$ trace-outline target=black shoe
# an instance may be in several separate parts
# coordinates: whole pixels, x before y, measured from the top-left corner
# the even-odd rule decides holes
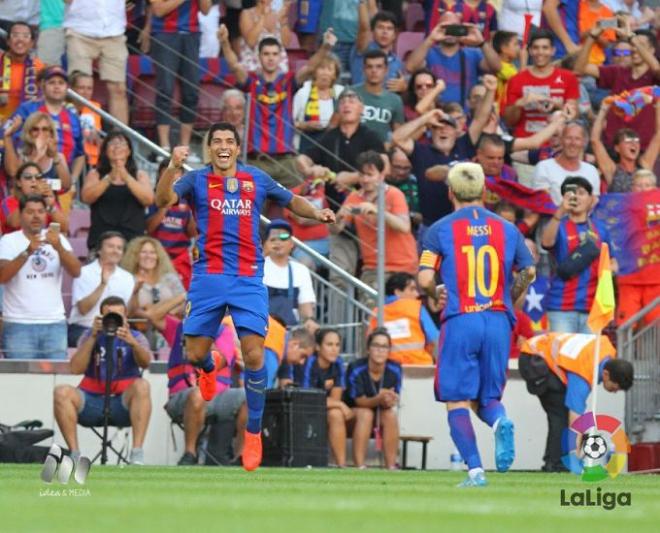
[[[193,466],[198,464],[198,460],[196,456],[189,452],[185,452],[184,454],[178,462],[177,464],[180,466]]]
[[[548,473],[563,473],[568,472],[568,469],[561,463],[545,463],[541,470]]]

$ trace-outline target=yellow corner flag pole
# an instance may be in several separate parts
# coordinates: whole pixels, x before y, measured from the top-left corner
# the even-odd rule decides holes
[[[598,282],[595,296],[587,321],[590,328],[595,335],[594,364],[592,399],[592,410],[595,419],[596,411],[598,376],[598,372],[600,359],[601,331],[614,319],[615,300],[609,250],[608,244],[602,242],[599,261],[598,274]]]

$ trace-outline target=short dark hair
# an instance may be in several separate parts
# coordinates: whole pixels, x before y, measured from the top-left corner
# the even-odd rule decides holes
[[[617,130],[613,139],[613,144],[616,145],[620,143],[624,140],[629,138],[633,138],[640,139],[640,135],[634,130],[629,128],[622,128]]]
[[[366,65],[367,60],[380,58],[384,60],[386,66],[387,65],[388,59],[386,52],[378,48],[379,49],[374,49],[368,50],[364,53],[363,58],[363,65]]]
[[[99,307],[100,310],[107,306],[116,306],[120,305],[124,307],[125,311],[127,309],[127,305],[125,301],[121,297],[112,295],[103,299]]]
[[[360,154],[359,155],[356,160],[356,166],[358,171],[362,172],[365,166],[374,166],[380,173],[385,169],[385,164],[381,155],[377,152],[373,150],[369,150]]]
[[[15,26],[25,26],[29,30],[31,37],[32,40],[36,39],[35,38],[35,32],[28,22],[24,21],[13,21],[9,26],[7,30],[7,36],[8,38]]]
[[[606,362],[603,369],[608,371],[612,381],[619,385],[621,390],[626,391],[632,387],[634,380],[634,369],[631,361],[615,358]]]
[[[562,196],[566,193],[566,187],[572,185],[585,189],[589,195],[593,195],[593,188],[590,182],[585,178],[581,176],[569,176],[564,179],[561,185],[560,191]]]
[[[395,272],[390,276],[385,285],[385,291],[387,296],[393,296],[396,290],[404,291],[406,287],[411,281],[415,281],[415,277],[411,274],[406,272]]]
[[[42,172],[40,167],[36,162],[32,161],[28,161],[28,162],[23,163],[17,170],[14,176],[13,176],[15,180],[18,180],[23,172],[28,168],[32,167],[38,170],[38,171],[41,175]]]
[[[258,53],[261,53],[264,47],[269,46],[277,46],[281,51],[282,47],[282,46],[280,42],[274,37],[264,37],[259,43],[258,46]]]
[[[482,150],[484,149],[485,145],[489,144],[498,148],[505,148],[505,143],[501,136],[494,134],[485,133],[481,135],[479,139],[477,149]]]
[[[22,196],[19,200],[19,211],[22,212],[26,207],[28,203],[41,203],[46,210],[47,206],[45,198],[41,195],[37,194],[32,194],[27,196]]]
[[[498,54],[502,52],[502,47],[506,45],[513,39],[518,39],[518,33],[514,32],[502,30],[498,30],[493,36],[492,41],[492,45],[494,49]]]
[[[316,344],[321,345],[323,341],[327,335],[333,333],[337,335],[341,342],[342,337],[338,329],[329,327],[325,327],[320,329],[316,331],[315,340]]]
[[[554,46],[554,34],[550,31],[546,29],[538,29],[530,33],[527,47],[531,47],[535,41],[545,39],[549,40],[551,45]]]
[[[212,139],[213,135],[216,131],[230,131],[232,132],[237,143],[239,146],[241,143],[241,141],[239,133],[236,127],[230,123],[222,121],[224,122],[218,122],[211,125],[208,131],[207,146],[211,146]]]
[[[388,22],[392,23],[396,31],[398,24],[398,20],[395,14],[387,10],[383,10],[376,13],[372,18],[370,24],[372,32],[375,28],[375,27],[378,22]]]
[[[657,45],[657,39],[655,34],[653,31],[646,29],[639,29],[634,32],[635,35],[645,36],[649,41],[649,42],[654,49]]]
[[[295,328],[291,330],[289,334],[291,339],[297,340],[302,347],[313,347],[314,343],[314,335],[308,330],[301,326]]]
[[[392,343],[391,337],[387,329],[383,327],[377,327],[368,335],[367,340],[367,348],[369,348],[373,342],[374,338],[378,336],[383,336],[387,337],[390,347]]]
[[[98,237],[95,248],[99,251],[102,246],[103,242],[111,238],[117,238],[115,237],[121,238],[126,245],[126,238],[121,232],[113,230],[109,230],[104,232]]]

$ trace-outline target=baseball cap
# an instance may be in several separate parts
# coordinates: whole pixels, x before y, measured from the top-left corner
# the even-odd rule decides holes
[[[42,70],[39,76],[40,81],[46,81],[54,77],[58,76],[62,78],[68,82],[68,76],[65,70],[59,66],[55,65],[53,66],[49,66]]]
[[[361,102],[363,102],[363,100],[361,96],[355,90],[350,88],[347,88],[343,90],[338,99],[338,101],[340,101],[345,98],[353,97],[357,99]]]
[[[279,229],[280,230],[279,237],[281,240],[285,240],[291,237],[292,233],[292,228],[288,221],[281,219],[273,219],[268,225],[266,229],[266,239],[270,235],[271,231]]]
[[[446,116],[438,120],[438,122],[442,122],[447,124],[455,128],[457,128],[457,123],[455,119],[449,115],[446,115]]]

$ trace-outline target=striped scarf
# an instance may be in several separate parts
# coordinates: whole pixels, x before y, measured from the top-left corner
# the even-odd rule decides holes
[[[313,83],[310,92],[309,97],[306,104],[305,109],[304,121],[308,122],[319,122],[320,120],[319,95],[317,86]]]
[[[37,71],[34,67],[32,56],[28,55],[25,59],[24,64],[24,70],[23,81],[20,93],[20,102],[37,100],[39,94],[39,87],[36,80],[37,76]],[[11,89],[12,73],[12,60],[8,53],[2,53],[2,82],[0,86],[0,105],[4,105],[8,100],[9,93]]]

